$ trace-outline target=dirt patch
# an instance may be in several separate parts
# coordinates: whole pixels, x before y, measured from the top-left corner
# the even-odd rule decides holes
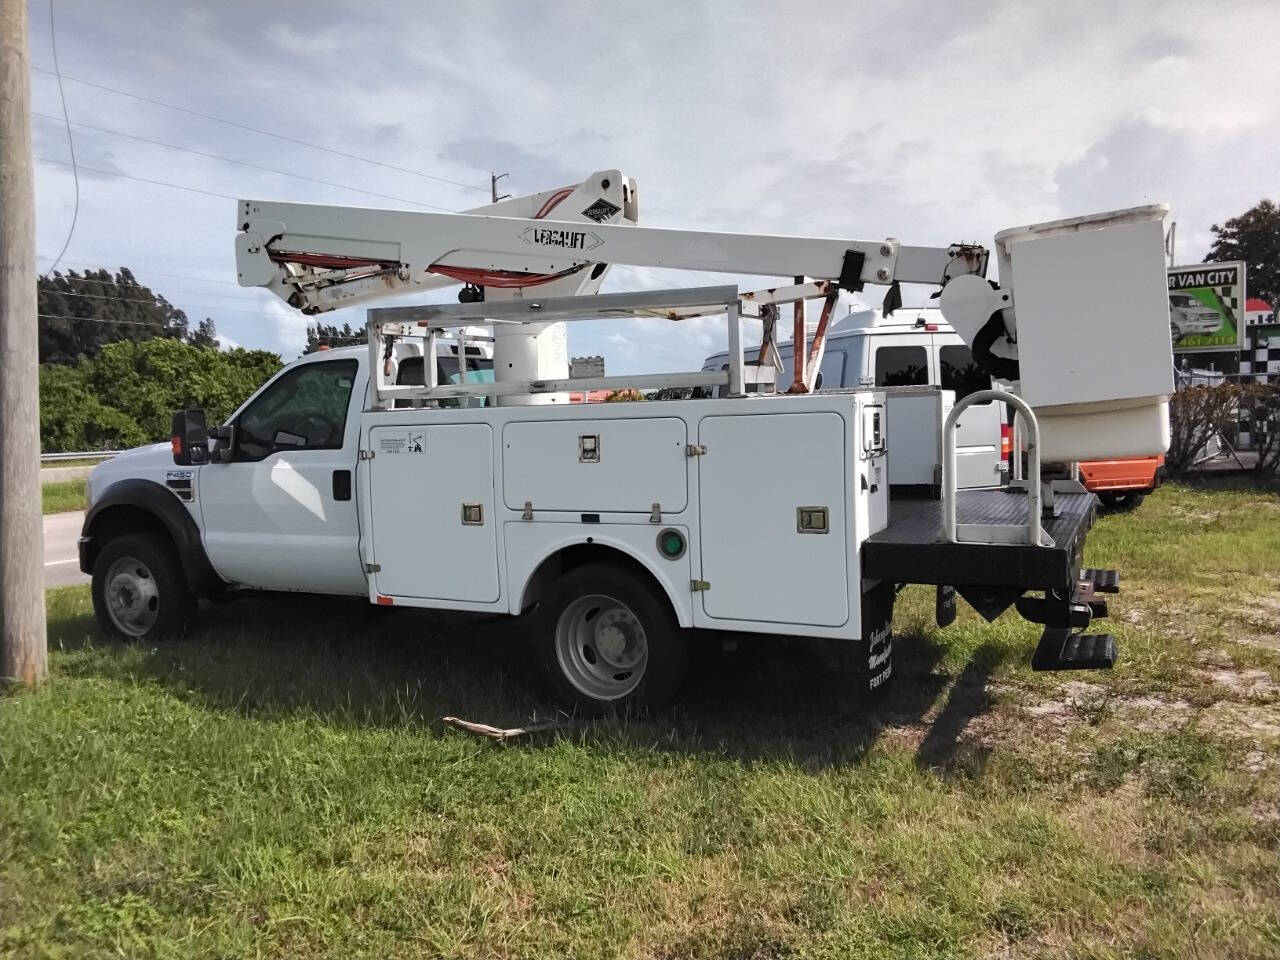
[[[1258,705],[1227,701],[1223,701],[1204,709],[1198,716],[1206,729],[1216,734],[1234,738],[1257,737],[1280,739],[1280,704]]]
[[[1241,669],[1225,667],[1214,667],[1195,671],[1200,677],[1228,691],[1237,698],[1252,700],[1270,700],[1280,696],[1280,684],[1275,681],[1267,671],[1259,669]]]

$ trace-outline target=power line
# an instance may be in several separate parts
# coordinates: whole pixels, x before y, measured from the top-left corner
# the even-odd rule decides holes
[[[160,308],[167,306],[183,312],[188,312],[182,306],[166,298],[165,303],[161,304],[154,300],[122,297],[114,295],[81,293],[55,290],[51,291],[45,290],[40,293],[51,296],[60,296],[119,302],[145,304]],[[261,316],[265,313],[265,309],[252,309],[228,307],[196,303],[203,310],[213,310],[226,312],[251,314]]]
[[[109,176],[128,179],[222,199],[240,200],[240,198],[231,195],[184,186],[118,172],[89,167],[81,165],[79,169],[89,172]],[[64,166],[72,166],[68,162],[38,156],[33,158],[40,162],[49,163]]]
[[[232,286],[240,286],[236,282],[232,281],[185,275],[176,275],[139,267],[139,272],[152,276],[157,276],[208,283],[213,283]],[[97,263],[66,259],[61,262],[88,267],[113,273],[117,271]],[[96,278],[64,276],[64,279],[118,284],[114,281],[97,280]],[[37,260],[52,258],[37,255]],[[125,269],[122,264],[121,269]],[[132,272],[132,268],[127,268]]]
[[[371,196],[424,207],[444,212],[457,212],[456,210],[410,199],[363,189],[345,184],[323,180],[217,154],[193,149],[124,132],[77,121],[66,121],[69,126],[75,126],[152,145],[254,169],[276,175],[285,176],[325,186],[346,190]],[[58,117],[34,111],[32,115],[44,119],[57,121]]]
[[[90,278],[74,277],[59,275],[60,279],[86,283],[108,285],[121,290],[128,290],[151,289],[147,285],[139,283],[135,284],[122,284]],[[180,290],[178,294],[188,295],[192,298],[205,298],[228,299],[245,302],[245,296],[198,291]],[[92,297],[96,295],[71,291],[55,290],[50,290],[46,292],[70,296]],[[267,293],[266,289],[258,288],[251,288],[253,291]],[[115,295],[106,295],[110,299],[126,299]],[[250,293],[250,288],[245,291]]]
[[[56,268],[62,256],[67,251],[75,230],[80,203],[80,190],[73,138],[69,119],[57,52],[56,35],[56,26],[54,18],[54,0],[49,0],[49,10],[52,52],[59,92],[60,100],[70,153],[75,195],[72,219],[63,245],[58,257],[54,258],[53,264],[49,269],[50,274]]]
[[[419,171],[280,134],[275,132],[140,95],[82,78],[65,75],[66,80],[112,93],[139,101],[173,110],[298,145],[322,151],[349,159],[365,162],[384,168],[455,186],[464,189],[488,193],[488,188],[477,186]],[[32,66],[32,70],[47,73],[55,73],[46,68]]]
[[[36,315],[41,319],[52,320],[68,320],[101,323],[109,323],[125,325],[137,325],[151,327],[159,327],[163,328],[164,324],[157,322],[135,321],[107,318],[74,316],[66,315],[53,315],[40,313]]]

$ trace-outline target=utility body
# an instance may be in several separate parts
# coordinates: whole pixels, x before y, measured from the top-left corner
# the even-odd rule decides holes
[[[1115,573],[1080,568],[1094,501],[1079,485],[1040,483],[1039,458],[1083,450],[1155,454],[1168,443],[1167,401],[1171,386],[1160,208],[1144,208],[1007,231],[995,238],[1002,283],[987,281],[988,251],[972,243],[931,248],[876,242],[638,228],[635,183],[606,170],[573,187],[520,199],[476,215],[434,215],[242,201],[238,207],[237,267],[243,284],[265,286],[307,313],[446,281],[465,284],[458,303],[369,309],[367,346],[318,352],[286,366],[213,431],[196,410],[175,413],[172,443],[127,452],[94,469],[80,554],[101,623],[120,636],[148,638],[183,628],[201,598],[223,599],[251,590],[365,596],[371,603],[529,617],[529,641],[550,682],[568,703],[589,710],[666,700],[678,690],[693,630],[815,637],[850,650],[860,690],[880,689],[891,675],[894,594],[905,582],[936,585],[940,625],[954,618],[956,590],[989,619],[1011,606],[1046,629],[1032,662],[1043,670],[1110,666],[1116,654],[1110,636],[1083,633],[1106,606],[1095,593],[1115,588]],[[817,392],[829,319],[839,291],[905,282],[940,286],[942,307],[986,373],[1009,382],[1005,391],[980,390],[958,400],[927,387],[867,384]],[[569,379],[562,325],[584,319],[651,318],[651,325],[723,315],[730,347],[723,370]],[[1028,475],[1024,483],[969,491],[958,481],[957,422],[981,405],[1011,404],[1027,437]],[[752,293],[726,286],[621,294],[596,294],[609,262],[792,275],[795,283]],[[925,435],[941,449],[941,483],[924,499],[891,499],[891,451]],[[1081,380],[1090,348],[1058,329],[1067,322],[1086,340],[1100,329],[1136,346],[1123,383],[1110,363]],[[569,395],[622,387],[694,389],[719,396],[654,402],[570,404]],[[1110,294],[1100,315],[1063,317],[1082,270]],[[790,383],[783,394],[776,329],[786,305],[797,305]],[[807,298],[823,301],[822,318],[810,345],[801,308]],[[762,325],[762,346],[743,351],[743,319]]]

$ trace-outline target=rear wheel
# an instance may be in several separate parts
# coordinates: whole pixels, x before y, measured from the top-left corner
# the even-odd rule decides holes
[[[1145,499],[1146,491],[1134,490],[1126,490],[1124,491],[1111,491],[1101,492],[1097,494],[1104,508],[1112,512],[1125,512],[1135,510]]]
[[[612,564],[595,564],[572,569],[553,585],[547,597],[540,603],[534,621],[535,641],[540,667],[560,698],[574,708],[591,714],[629,707],[657,706],[675,695],[687,671],[688,645],[665,596],[630,571]]]
[[[112,539],[103,547],[95,561],[92,579],[92,599],[97,620],[104,630],[122,639],[131,640],[150,640],[182,631],[195,613],[196,601],[184,578],[176,552],[167,540],[156,534],[129,534]]]

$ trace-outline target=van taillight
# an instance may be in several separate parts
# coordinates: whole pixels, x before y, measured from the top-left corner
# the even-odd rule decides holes
[[[1008,424],[1001,424],[1001,458],[1006,464],[1010,462],[1012,450],[1012,427]]]

